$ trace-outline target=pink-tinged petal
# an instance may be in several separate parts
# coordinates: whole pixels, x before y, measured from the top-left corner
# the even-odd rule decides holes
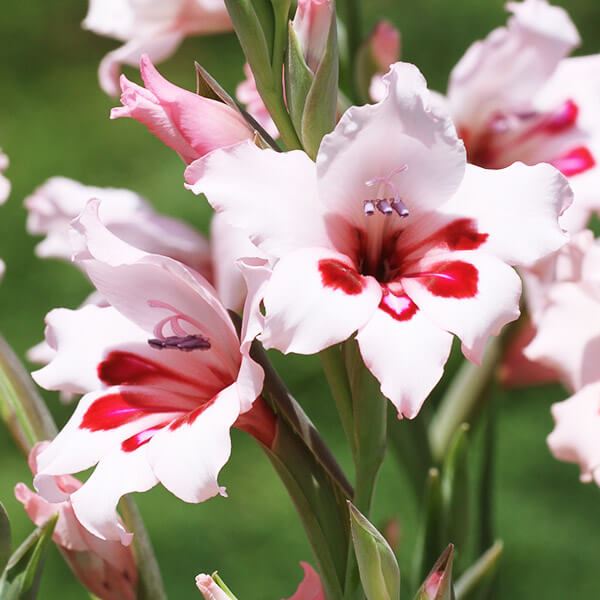
[[[147,445],[148,460],[156,477],[172,493],[186,502],[201,502],[216,495],[226,495],[225,489],[219,486],[217,479],[219,472],[229,459],[231,447],[230,430],[240,413],[239,392],[235,384],[223,390],[209,402],[160,430]]]
[[[0,149],[0,204],[4,203],[8,198],[10,194],[11,189],[11,185],[9,180],[4,176],[4,171],[8,168],[9,164],[9,160],[6,154],[4,154]]]
[[[295,32],[306,63],[313,73],[316,73],[325,53],[335,9],[332,0],[299,0],[295,16],[292,22],[292,26]]]
[[[139,37],[132,39],[118,48],[106,54],[99,65],[98,76],[101,89],[110,96],[117,96],[122,90],[121,78],[123,65],[137,66],[142,56],[147,55],[151,61],[158,63],[165,60],[174,53],[185,37],[178,31],[167,31],[158,33],[150,37]]]
[[[215,290],[201,275],[173,259],[144,252],[127,244],[109,232],[98,219],[98,201],[92,201],[74,223],[73,242],[76,249],[75,260],[86,272],[98,290],[118,311],[153,337],[157,326],[170,318],[174,318],[188,328],[187,333],[204,335],[213,344],[213,350],[202,354],[202,363],[213,365],[215,373],[220,373],[230,378],[227,385],[234,379],[237,373],[240,359],[238,338],[228,313],[219,301]]]
[[[381,287],[372,277],[364,277],[358,273],[350,260],[345,255],[321,248],[306,248],[289,254],[277,263],[265,292],[264,301],[266,316],[263,333],[259,336],[265,347],[277,349],[285,353],[313,354],[348,338],[365,324],[374,313],[381,298]]]
[[[196,585],[204,597],[205,600],[229,600],[230,596],[223,591],[216,583],[212,577],[206,574],[200,574],[195,578]]]
[[[46,389],[78,394],[86,393],[101,387],[102,383],[98,375],[98,366],[101,362],[107,349],[127,345],[147,345],[148,334],[111,307],[101,307],[90,305],[77,310],[57,309],[50,312],[46,318],[46,339],[49,350],[53,353],[47,355],[47,366],[31,374],[37,384]]]
[[[315,165],[304,152],[296,151],[279,153],[269,149],[261,150],[248,141],[232,148],[214,152],[186,168],[187,187],[197,194],[204,193],[215,210],[224,213],[224,217],[231,225],[242,229],[263,251],[279,256],[291,250],[307,246],[331,246],[330,236],[322,215],[323,211],[317,196],[316,174]]]
[[[304,572],[304,577],[297,590],[288,600],[325,600],[326,598],[324,590],[318,574],[308,563],[302,562],[300,564]]]
[[[566,243],[567,238],[559,224],[559,216],[572,201],[572,192],[566,179],[552,167],[542,164],[531,167],[517,163],[505,169],[487,170],[468,164],[462,184],[454,197],[442,208],[442,212],[450,218],[454,216],[473,218],[478,233],[485,234],[486,238],[480,249],[496,256],[509,264],[530,266],[542,258],[556,251]]]
[[[380,382],[382,392],[397,408],[399,417],[414,418],[418,413],[424,401],[442,376],[452,343],[452,335],[435,325],[404,293],[395,294],[386,289],[379,308],[365,326],[361,328],[357,336],[361,354],[366,365]]]
[[[246,296],[246,287],[240,268],[236,263],[237,259],[250,258],[266,259],[265,253],[252,243],[243,231],[230,225],[222,213],[218,213],[213,216],[211,227],[211,245],[213,268],[215,285],[220,299],[226,308],[237,312],[241,312]]]
[[[333,132],[323,138],[317,160],[320,199],[328,212],[344,216],[346,220],[359,229],[365,229],[364,200],[395,195],[400,197],[408,209],[410,216],[402,221],[403,225],[409,224],[421,215],[435,209],[449,199],[457,189],[462,179],[466,162],[464,146],[457,136],[449,116],[432,104],[425,80],[416,67],[406,63],[396,63],[384,79],[388,89],[385,98],[377,104],[350,108],[343,116]],[[378,184],[379,179],[388,181],[387,185]]]
[[[513,337],[504,353],[498,373],[499,380],[505,388],[519,388],[556,382],[560,380],[559,372],[540,363],[529,360],[523,352],[536,335],[537,331],[528,318],[521,326],[517,334]]]
[[[143,250],[172,257],[191,266],[208,277],[211,271],[208,243],[202,236],[184,222],[161,215],[153,210],[147,200],[127,189],[105,188],[84,185],[74,180],[63,177],[52,177],[34,191],[24,202],[28,212],[27,231],[34,235],[46,235],[45,239],[36,246],[36,254],[41,257],[52,257],[71,260],[72,251],[69,235],[71,221],[78,216],[91,198],[98,198],[102,201],[100,209],[100,218],[107,228],[124,240]]]
[[[553,432],[549,435],[547,441],[552,454],[559,460],[579,465],[581,472],[581,481],[586,483],[593,481],[600,486],[600,383],[594,383],[583,388],[576,394],[565,401],[553,405],[552,409],[555,425]]]
[[[88,479],[79,490],[71,495],[71,500],[76,517],[87,530],[100,539],[117,541],[126,546],[131,543],[133,535],[126,530],[116,511],[117,504],[123,495],[134,492],[145,492],[155,486],[158,481],[149,464],[144,445],[133,452],[117,451],[106,455],[102,458]]]
[[[114,109],[111,113],[111,118],[130,117],[142,123],[165,144],[180,154],[183,160],[188,164],[216,149],[230,146],[254,138],[254,132],[239,113],[225,103],[201,96],[181,88],[167,81],[156,69],[147,55],[142,55],[140,62],[140,70],[146,88],[133,84],[123,77],[121,102],[124,106]]]
[[[139,13],[136,14],[135,9],[137,3],[142,9],[144,2],[135,3],[130,0],[90,0],[86,16],[82,24],[83,28],[93,32],[99,35],[110,37],[123,41],[129,39],[133,36],[136,25],[139,27]],[[179,0],[175,0],[170,8],[165,7],[168,12],[163,13],[161,17],[169,19],[175,14],[171,12]]]
[[[531,105],[532,98],[556,68],[559,63],[580,41],[578,33],[565,10],[559,7],[549,5],[545,0],[526,0],[521,3],[512,2],[507,5],[513,15],[508,22],[507,28],[500,28],[491,32],[485,40],[476,42],[470,47],[452,72],[448,92],[453,115],[458,124],[478,131],[496,111],[508,108],[518,110]]]
[[[423,260],[414,270],[414,274],[403,274],[402,284],[408,295],[431,321],[439,327],[456,335],[461,339],[463,352],[473,362],[480,363],[488,338],[492,335],[498,335],[505,324],[518,319],[521,282],[515,271],[497,258],[480,251],[472,252],[456,252],[438,254]]]
[[[270,135],[276,140],[279,136],[279,132],[257,89],[254,76],[247,62],[244,66],[245,79],[236,87],[236,99],[245,106],[247,111],[265,130]]]
[[[584,285],[576,283],[563,283],[553,286],[548,295],[550,304],[537,320],[537,335],[524,351],[527,358],[544,364],[560,373],[563,381],[572,391],[576,391],[587,385],[600,379],[600,366],[597,357],[600,346],[600,302]]]

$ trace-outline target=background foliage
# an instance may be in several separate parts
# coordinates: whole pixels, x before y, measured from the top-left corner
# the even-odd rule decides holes
[[[148,197],[161,211],[184,218],[206,232],[209,215],[208,206],[182,188],[182,165],[175,154],[150,137],[139,124],[122,120],[111,124],[107,112],[116,103],[102,94],[95,79],[98,61],[116,43],[89,34],[79,27],[87,6],[85,0],[3,0],[0,33],[2,51],[0,61],[0,143],[10,157],[13,192],[8,204],[0,210],[0,254],[9,269],[0,289],[0,330],[21,355],[42,337],[44,313],[56,306],[76,307],[89,291],[89,284],[69,265],[34,258],[34,241],[25,232],[22,199],[49,176],[60,174],[94,185],[132,188]],[[600,494],[597,488],[577,483],[577,469],[554,461],[545,447],[545,437],[552,427],[548,406],[565,395],[557,386],[500,395],[499,421],[500,434],[497,473],[497,524],[506,547],[501,576],[501,599],[542,598],[546,600],[599,597],[598,567]],[[222,477],[231,498],[216,499],[201,506],[187,506],[159,488],[138,498],[164,570],[169,597],[177,599],[198,597],[192,582],[195,573],[218,569],[241,598],[275,599],[290,595],[302,576],[297,561],[311,557],[292,507],[269,464],[252,442],[241,434],[234,434],[234,454]],[[469,43],[505,21],[501,0],[424,0],[417,2],[394,0],[365,0],[368,26],[384,14],[403,30],[403,58],[420,66],[433,88],[444,90],[448,74]],[[194,88],[193,59],[200,61],[230,89],[241,79],[242,58],[233,35],[186,41],[175,57],[161,67],[164,73],[182,86]],[[290,357],[276,360],[291,386],[347,466],[351,466],[332,404],[315,360]],[[390,455],[382,473],[375,513],[377,524],[392,516],[401,517],[401,557],[406,564],[413,540],[417,510],[402,473]],[[0,500],[5,503],[13,520],[15,539],[22,539],[32,527],[11,493],[16,481],[31,481],[26,466],[4,430],[0,430]],[[599,52],[600,4],[593,0],[562,0],[582,32],[585,53]],[[54,552],[47,567],[41,598],[69,600],[87,597]],[[51,393],[46,397],[61,423],[69,413]]]

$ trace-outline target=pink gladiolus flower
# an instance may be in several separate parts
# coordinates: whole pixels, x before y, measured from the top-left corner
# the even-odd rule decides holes
[[[577,394],[564,401],[553,405],[552,410],[555,426],[547,441],[552,454],[559,460],[578,464],[581,470],[581,481],[586,483],[593,481],[600,486],[600,383],[595,383],[582,388]]]
[[[548,164],[531,167],[518,164],[503,170],[489,171],[467,164],[464,149],[448,116],[430,106],[425,82],[415,66],[398,63],[386,77],[387,97],[379,104],[350,108],[322,144],[315,164],[302,152],[277,153],[248,143],[214,153],[188,167],[186,174],[187,185],[196,193],[204,192],[217,211],[223,212],[231,224],[246,231],[252,242],[277,260],[264,292],[265,322],[260,338],[267,347],[309,355],[345,340],[358,331],[357,339],[365,364],[380,381],[383,393],[396,405],[399,415],[413,418],[440,377],[455,333],[462,341],[464,354],[474,362],[480,361],[487,339],[519,315],[520,280],[510,265],[529,265],[564,245],[565,237],[556,219],[571,193],[564,177]]]
[[[600,55],[564,59],[580,41],[577,30],[563,8],[549,5],[545,0],[526,0],[507,4],[512,14],[507,26],[494,31],[484,40],[473,44],[452,72],[448,92],[450,110],[461,136],[465,142],[470,162],[489,168],[502,168],[516,161],[534,164],[545,162],[552,164],[570,178],[576,201],[566,213],[560,222],[572,232],[585,227],[591,212],[600,210],[600,171],[596,165],[600,149],[600,122],[597,109],[600,99]]]
[[[385,97],[386,91],[386,87],[383,81],[383,76],[389,69],[392,64],[400,60],[401,52],[401,39],[400,32],[392,24],[387,21],[380,21],[376,25],[368,41],[371,56],[377,67],[377,73],[372,79],[369,93],[373,101],[379,101]]]
[[[72,250],[69,236],[70,224],[81,212],[92,197],[102,200],[100,211],[102,223],[125,241],[134,245],[145,251],[168,256],[185,263],[209,278],[211,274],[210,250],[207,241],[197,232],[181,221],[158,214],[144,198],[129,190],[88,186],[64,177],[52,177],[34,191],[24,202],[28,211],[27,230],[31,235],[46,235],[45,239],[36,246],[36,255],[45,258],[49,257],[71,260]]]
[[[268,134],[275,139],[279,137],[279,133],[277,128],[257,89],[254,76],[247,62],[244,66],[245,79],[237,86],[236,93],[237,100],[245,106],[248,112]]]
[[[575,247],[571,257],[570,277],[563,276],[546,289],[545,303],[536,315],[537,332],[531,343],[525,348],[524,353],[527,358],[554,369],[559,373],[564,384],[572,391],[577,391],[590,384],[600,381],[600,365],[597,359],[600,339],[600,245],[596,240],[581,254],[582,247]],[[567,268],[568,262],[564,261],[564,274],[569,272]],[[573,241],[582,244],[581,235]]]
[[[10,194],[11,186],[10,182],[4,175],[4,173],[9,166],[9,160],[6,154],[4,154],[0,149],[0,204],[4,203],[7,199]]]
[[[241,341],[228,315],[210,284],[198,273],[171,258],[144,252],[120,240],[106,229],[98,218],[98,201],[91,201],[74,225],[75,262],[82,266],[110,307],[89,306],[77,311],[56,311],[48,318],[57,353],[51,363],[33,376],[43,387],[88,391],[65,427],[39,457],[36,488],[49,502],[55,499],[54,476],[75,473],[97,465],[91,477],[70,497],[76,516],[89,531],[104,539],[116,539],[128,544],[130,537],[116,519],[115,507],[122,494],[150,489],[159,482],[185,502],[200,502],[226,491],[217,482],[218,474],[230,455],[230,429],[244,413],[243,429],[262,432],[262,443],[271,444],[274,434],[273,414],[259,406],[258,418],[271,418],[271,423],[248,426],[250,411],[262,388],[263,370],[248,356],[259,308],[257,290],[269,272],[258,262],[246,266],[246,278],[251,292],[246,307]]]
[[[60,498],[51,503],[32,491],[22,482],[15,486],[15,496],[23,505],[28,515],[37,526],[42,526],[53,516],[58,515],[58,519],[53,535],[54,542],[60,547],[80,581],[94,595],[105,600],[136,600],[137,571],[132,551],[118,542],[99,539],[82,526],[75,515],[70,497],[81,488],[81,482],[73,477],[67,475],[54,478],[53,484]],[[33,474],[37,474],[39,454],[48,446],[47,442],[36,444],[29,456],[29,464]]]
[[[176,151],[187,164],[218,148],[229,146],[253,138],[254,132],[241,115],[232,108],[221,102],[201,96],[178,87],[166,80],[155,68],[147,55],[142,55],[140,62],[140,71],[145,87],[130,82],[125,76],[121,76],[121,97],[122,107],[112,108],[111,119],[130,117],[143,124],[166,145]]]
[[[300,43],[306,63],[313,73],[317,71],[326,49],[332,22],[335,15],[333,4],[331,0],[299,0],[297,10],[292,25]]]
[[[105,92],[111,95],[117,95],[119,90],[118,81],[123,64],[135,66],[143,54],[148,54],[154,62],[160,62],[173,54],[185,36],[216,33],[230,30],[232,26],[223,0],[90,0],[89,9],[82,26],[95,33],[125,42],[123,46],[107,54],[100,64],[99,73],[100,85]]]

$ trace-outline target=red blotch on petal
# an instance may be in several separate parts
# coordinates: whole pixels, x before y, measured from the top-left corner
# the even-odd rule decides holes
[[[197,408],[192,411],[181,416],[174,420],[170,423],[169,428],[171,431],[175,431],[185,425],[192,425],[199,416],[217,400],[217,396],[215,396]]]
[[[572,150],[560,157],[552,161],[550,163],[568,177],[580,174],[592,168],[597,164],[590,150],[586,147],[582,146]]]
[[[544,130],[550,133],[559,133],[574,126],[577,120],[579,113],[579,107],[571,98],[562,104],[550,117],[547,122],[544,123]]]
[[[323,259],[319,261],[319,269],[323,285],[332,289],[340,290],[349,295],[359,295],[364,289],[365,283],[361,275],[353,268],[339,260],[333,259]]]
[[[460,299],[473,298],[478,292],[479,273],[474,265],[461,261],[451,261],[433,265],[428,273],[414,275],[420,279],[424,279],[423,283],[432,294],[439,297]]]
[[[162,407],[150,402],[149,396],[129,391],[123,391],[115,393],[111,393],[96,400],[91,404],[83,417],[80,428],[92,431],[107,431],[135,421],[151,414],[173,412],[173,407]]]
[[[121,447],[124,452],[132,452],[151,441],[154,435],[164,427],[164,425],[153,427],[138,433],[122,442]]]
[[[403,292],[394,292],[387,287],[382,287],[382,297],[379,308],[398,321],[408,321],[415,315],[418,310],[417,305]]]
[[[476,223],[473,219],[467,218],[462,218],[454,221],[444,227],[434,234],[434,241],[438,245],[445,245],[451,250],[473,250],[479,248],[488,238],[490,234],[484,233],[480,233],[477,229]]]

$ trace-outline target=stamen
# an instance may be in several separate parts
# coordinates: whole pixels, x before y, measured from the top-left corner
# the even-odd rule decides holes
[[[158,350],[171,349],[187,352],[195,350],[209,350],[211,347],[210,341],[206,338],[197,334],[196,335],[174,336],[170,336],[162,339],[154,338],[148,340],[148,344],[153,348]]]
[[[378,186],[378,195],[387,190],[392,192],[392,197],[387,197],[365,200],[364,203],[364,214],[369,217],[375,215],[375,208],[381,213],[386,216],[390,216],[395,212],[402,218],[409,217],[409,211],[402,199],[396,186],[391,179],[396,175],[407,170],[408,165],[403,165],[394,169],[386,176],[376,177],[365,182],[368,188]]]

